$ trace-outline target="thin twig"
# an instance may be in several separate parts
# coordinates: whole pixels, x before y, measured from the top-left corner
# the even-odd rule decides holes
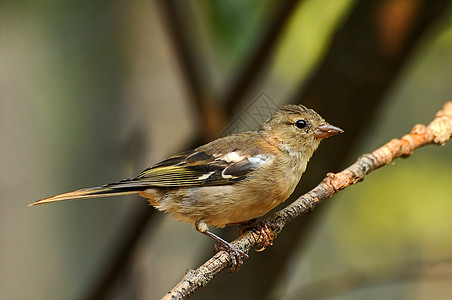
[[[388,164],[397,158],[401,157],[405,158],[410,156],[415,149],[430,144],[436,144],[443,145],[452,135],[452,101],[445,104],[442,110],[437,113],[436,117],[427,127],[419,124],[415,126],[411,132],[399,139],[394,139],[371,153],[362,155],[353,165],[338,173],[328,173],[320,184],[285,208],[271,215],[267,221],[278,226],[281,230],[286,226],[301,216],[310,213],[318,204],[331,197],[337,192],[361,181],[372,171]],[[188,270],[182,279],[163,299],[186,299],[197,290],[212,280],[219,272],[228,267],[231,261],[228,252],[220,251],[196,270]],[[259,235],[253,231],[246,231],[231,244],[245,252],[258,245],[260,241]]]

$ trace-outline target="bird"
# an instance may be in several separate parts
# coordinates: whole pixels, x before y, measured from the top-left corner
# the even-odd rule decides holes
[[[279,109],[264,123],[256,130],[239,133],[220,138],[194,149],[174,155],[144,170],[136,177],[96,187],[82,189],[42,199],[28,205],[32,206],[65,200],[103,197],[130,194],[138,194],[147,199],[150,205],[161,211],[169,213],[176,219],[193,224],[196,230],[213,239],[225,250],[229,252],[233,271],[238,270],[243,263],[241,258],[249,256],[209,230],[209,226],[221,228],[231,225],[242,224],[261,217],[287,199],[293,192],[306,169],[308,162],[319,145],[320,141],[343,132],[343,130],[326,122],[317,112],[302,105],[288,104]]]

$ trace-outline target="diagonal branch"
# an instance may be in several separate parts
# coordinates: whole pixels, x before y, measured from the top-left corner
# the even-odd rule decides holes
[[[320,203],[331,197],[337,192],[361,181],[372,171],[388,164],[398,157],[406,158],[410,156],[415,149],[430,144],[443,145],[452,135],[452,100],[444,105],[443,109],[437,113],[436,117],[427,127],[419,124],[415,126],[411,132],[399,139],[394,139],[371,153],[362,155],[353,165],[338,173],[328,173],[320,184],[285,208],[275,213],[269,217],[268,221],[278,226],[280,230],[301,216],[309,213]],[[196,270],[188,270],[180,282],[166,295],[163,299],[186,299],[197,290],[211,281],[219,272],[228,267],[231,261],[228,253],[220,251]],[[259,244],[260,240],[259,234],[248,230],[231,243],[239,249],[246,252]]]

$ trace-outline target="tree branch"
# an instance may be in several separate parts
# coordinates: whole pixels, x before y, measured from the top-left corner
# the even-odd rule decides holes
[[[436,118],[426,127],[420,124],[414,126],[411,132],[399,139],[394,139],[371,153],[362,155],[353,165],[338,173],[328,173],[321,183],[309,192],[300,197],[290,205],[270,216],[267,221],[278,226],[280,230],[301,216],[309,213],[320,203],[331,197],[337,192],[361,181],[372,171],[388,164],[398,157],[406,158],[410,156],[415,149],[430,144],[436,144],[443,145],[452,135],[452,100],[444,105],[443,109],[436,114]],[[231,261],[228,252],[220,251],[196,270],[188,270],[182,279],[163,299],[186,299],[197,290],[211,281],[219,272],[228,267]],[[231,243],[240,250],[247,252],[260,243],[260,235],[252,231],[246,231]]]

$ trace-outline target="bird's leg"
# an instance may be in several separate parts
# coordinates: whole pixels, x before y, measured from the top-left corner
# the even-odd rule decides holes
[[[276,224],[269,224],[266,222],[258,219],[254,219],[241,224],[239,228],[239,234],[243,233],[244,231],[249,229],[257,231],[259,234],[259,236],[261,248],[255,251],[260,252],[264,250],[269,246],[273,245],[273,241],[276,237],[278,230]]]
[[[216,251],[220,250],[224,250],[228,252],[231,258],[231,265],[230,272],[236,272],[240,269],[243,264],[242,257],[248,258],[249,256],[244,252],[236,248],[231,244],[223,239],[212,232],[208,230],[206,224],[202,223],[196,222],[195,226],[196,230],[214,240],[219,244],[219,247],[215,247]]]
[[[215,240],[219,245],[219,247],[215,247],[216,250],[224,250],[228,252],[231,258],[231,266],[229,271],[233,272],[237,272],[242,267],[243,263],[242,257],[248,258],[248,255],[242,251],[236,248],[228,242],[211,232],[211,231],[207,230],[207,231],[201,233]]]

